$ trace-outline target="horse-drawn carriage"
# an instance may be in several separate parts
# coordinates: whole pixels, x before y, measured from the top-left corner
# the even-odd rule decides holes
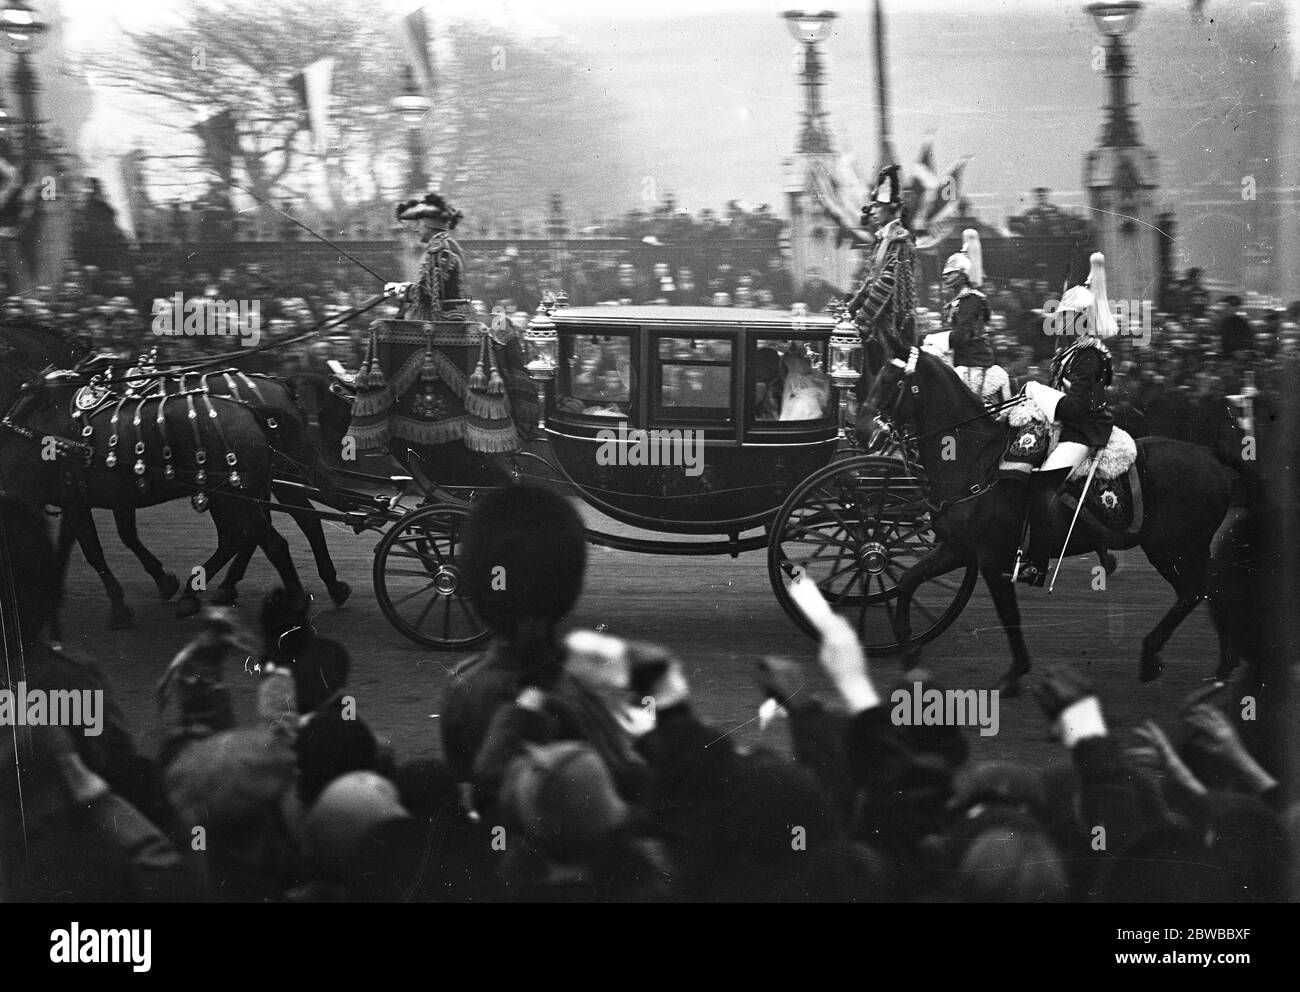
[[[895,646],[890,604],[902,573],[934,547],[923,484],[898,455],[864,453],[853,446],[844,424],[848,391],[859,379],[859,332],[828,317],[762,310],[643,307],[544,308],[528,328],[529,373],[538,385],[542,416],[524,449],[497,458],[509,478],[559,485],[623,527],[624,533],[588,529],[591,544],[657,555],[732,555],[765,550],[773,593],[795,623],[812,633],[787,588],[797,573],[815,580],[832,604],[852,620],[869,648],[886,651]],[[457,553],[469,503],[482,484],[467,485],[432,458],[410,463],[425,488],[423,505],[393,521],[376,548],[373,579],[378,602],[392,624],[416,642],[439,648],[465,648],[488,636],[460,589]],[[973,566],[962,576],[923,584],[914,601],[924,620],[913,636],[924,643],[952,623],[970,596],[977,575]],[[423,324],[431,348],[461,345],[461,327]],[[626,533],[626,529],[679,537],[675,540]]]
[[[590,543],[649,555],[732,555],[765,550],[772,593],[798,627],[812,633],[788,590],[793,577],[809,577],[873,651],[910,650],[940,635],[960,614],[981,574],[993,594],[1017,660],[1005,680],[1009,690],[1029,667],[1012,590],[1006,578],[1024,514],[1012,491],[993,484],[1009,436],[946,364],[905,345],[877,374],[868,398],[892,426],[885,450],[860,449],[845,426],[863,360],[859,329],[844,319],[764,310],[644,307],[555,308],[544,304],[525,335],[529,361],[507,328],[466,321],[376,321],[374,339],[395,348],[372,350],[362,374],[317,389],[321,436],[307,461],[295,455],[301,409],[286,382],[225,370],[222,357],[171,369],[47,370],[0,394],[0,484],[18,494],[34,478],[30,499],[62,505],[114,605],[113,621],[124,619],[121,587],[106,569],[89,508],[113,508],[120,533],[167,598],[178,585],[134,534],[133,509],[188,495],[196,510],[210,509],[220,540],[208,574],[235,560],[220,588],[227,602],[255,544],[260,544],[290,587],[299,583],[284,541],[268,523],[271,508],[291,513],[307,533],[332,599],[347,598],[324,549],[322,519],[381,534],[373,559],[373,586],[384,616],[409,639],[435,648],[466,649],[488,636],[465,597],[457,558],[474,494],[524,479],[561,486],[619,525],[654,537],[589,528]],[[1160,674],[1159,649],[1201,596],[1210,540],[1239,482],[1235,468],[1211,452],[1162,439],[1151,444],[1148,524],[1129,533],[1116,529],[1109,547],[1141,546],[1178,592],[1178,602],[1143,643],[1143,678]],[[374,475],[335,457],[330,471],[319,473],[320,455],[352,445],[358,410],[410,475]],[[4,330],[6,345],[29,370],[52,358],[45,334]],[[1178,480],[1189,472],[1198,491],[1194,512],[1178,509]],[[941,452],[949,436],[966,447],[960,462]],[[192,574],[182,599],[198,609]],[[1089,553],[1098,547],[1076,541],[1068,553]]]

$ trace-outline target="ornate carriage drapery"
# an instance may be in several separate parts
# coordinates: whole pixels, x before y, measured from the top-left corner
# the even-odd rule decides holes
[[[384,450],[394,438],[426,446],[459,441],[472,451],[489,454],[517,451],[529,438],[538,413],[535,387],[525,372],[522,349],[510,324],[498,318],[491,327],[474,320],[410,320],[392,319],[373,322],[369,347],[356,381],[357,391],[350,432],[362,450]]]

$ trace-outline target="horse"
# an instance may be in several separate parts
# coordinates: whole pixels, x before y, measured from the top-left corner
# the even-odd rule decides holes
[[[893,622],[906,670],[919,663],[919,651],[910,644],[910,605],[919,583],[975,563],[994,602],[1014,660],[997,684],[1002,695],[1010,697],[1020,692],[1020,679],[1031,670],[1015,589],[1009,576],[1021,538],[1027,507],[1027,487],[997,477],[1011,429],[996,422],[950,367],[934,356],[894,340],[894,358],[876,371],[863,400],[866,413],[896,427],[910,426],[915,431],[918,456],[929,485],[929,499],[938,546],[901,576]],[[1163,438],[1145,438],[1138,441],[1138,458],[1145,461],[1144,497],[1146,520],[1142,535],[1107,538],[1107,547],[1126,549],[1140,545],[1154,567],[1175,590],[1176,602],[1142,641],[1139,676],[1144,683],[1158,678],[1163,670],[1161,652],[1171,634],[1205,595],[1211,543],[1235,496],[1248,481],[1241,467],[1229,457],[1194,444]],[[1100,550],[1089,528],[1075,528],[1064,554],[1087,554]],[[1071,516],[1059,503],[1054,514],[1052,544],[1063,546]],[[952,438],[959,457],[952,458]]]
[[[317,481],[318,453],[308,436],[306,419],[293,386],[285,379],[233,369],[206,372],[175,371],[160,375],[152,373],[138,392],[142,395],[160,395],[196,389],[211,395],[229,397],[246,404],[264,421],[273,451],[274,479],[313,484]],[[292,508],[288,512],[310,543],[318,573],[335,605],[342,606],[351,594],[350,584],[339,580],[320,519],[313,511],[310,499],[295,485],[273,480],[271,491],[278,503]],[[153,579],[163,599],[168,599],[166,574],[159,562],[138,539],[132,507],[114,511],[119,535]],[[249,546],[234,557],[210,600],[217,605],[227,605],[237,601],[237,585],[245,574],[255,548]],[[72,541],[60,534],[60,568],[66,567],[66,552]]]
[[[110,601],[110,627],[122,627],[132,622],[122,587],[107,566],[91,514],[93,507],[125,512],[189,496],[196,509],[210,509],[218,530],[218,548],[186,581],[181,599],[193,613],[205,583],[241,550],[261,546],[291,593],[302,589],[284,538],[275,531],[265,506],[272,481],[271,449],[261,422],[249,406],[229,398],[203,395],[137,397],[93,396],[87,402],[81,375],[48,370],[73,367],[77,349],[47,328],[0,325],[0,339],[5,351],[0,367],[0,488],[37,505],[61,506],[64,526],[73,535],[103,583]]]

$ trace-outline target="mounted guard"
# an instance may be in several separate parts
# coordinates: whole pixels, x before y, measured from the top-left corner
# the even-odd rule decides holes
[[[963,248],[950,256],[945,265],[942,276],[945,290],[954,294],[943,310],[943,321],[952,355],[952,363],[960,378],[986,406],[1011,400],[1010,380],[1004,369],[996,363],[994,351],[988,335],[991,312],[986,296],[981,290],[984,280],[981,244],[977,230],[967,228],[963,233]]]
[[[1110,444],[1115,421],[1105,395],[1113,374],[1112,356],[1103,339],[1117,334],[1117,325],[1108,305],[1103,254],[1095,253],[1090,257],[1091,273],[1083,285],[1067,289],[1054,316],[1057,333],[1065,338],[1052,363],[1050,386],[1036,382],[1027,382],[1024,391],[1029,411],[1011,419],[1013,424],[1024,424],[1027,418],[1059,424],[1059,436],[1039,469],[1030,476],[1028,463],[1020,471],[1004,472],[1004,478],[1028,480],[1028,542],[1018,551],[1014,575],[1019,580],[1038,587],[1044,584],[1048,562],[1056,550],[1049,539],[1053,506],[1065,481],[1086,457],[1097,452],[1090,465],[1093,473],[1101,462],[1100,452]],[[1074,523],[1090,529],[1092,524],[1076,512]],[[1093,477],[1090,473],[1078,501],[1081,506]],[[1104,535],[1098,535],[1099,547],[1104,547]]]

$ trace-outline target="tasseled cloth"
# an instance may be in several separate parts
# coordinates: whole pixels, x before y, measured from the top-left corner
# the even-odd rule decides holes
[[[490,338],[483,325],[473,322],[427,322],[383,320],[372,324],[373,347],[368,388],[358,387],[350,432],[363,450],[382,450],[393,436],[418,444],[436,444],[460,440],[471,450],[482,453],[504,453],[519,450],[537,416],[535,387],[522,370],[522,351],[515,340],[503,348]],[[525,385],[529,401],[522,410],[512,409],[513,400]],[[382,376],[384,368],[390,371],[382,385],[375,386],[376,369]],[[490,368],[480,378],[482,385],[476,388],[475,372]],[[514,371],[517,366],[522,376],[522,383]]]

